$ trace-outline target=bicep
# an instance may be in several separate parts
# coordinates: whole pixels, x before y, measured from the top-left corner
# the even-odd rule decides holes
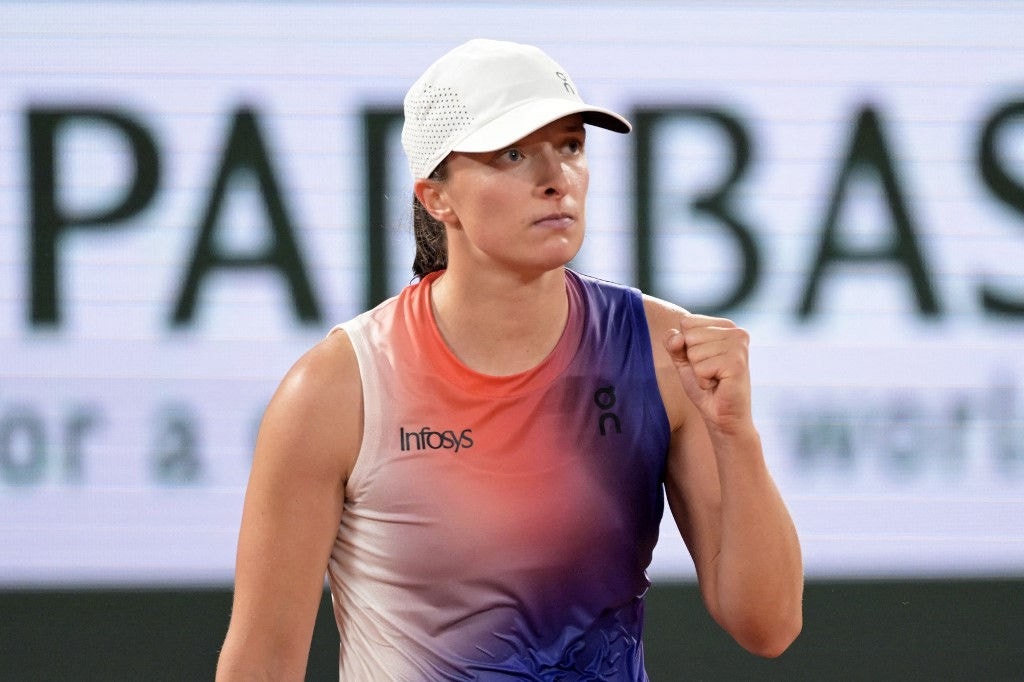
[[[353,375],[350,368],[315,357],[301,359],[282,383],[266,410],[257,440],[244,504],[237,552],[234,603],[226,650],[237,646],[242,657],[256,656],[284,668],[278,672],[299,672],[305,665],[316,614],[322,595],[326,567],[342,514],[345,481],[358,447],[362,401],[336,399],[338,390],[359,393],[358,372]]]
[[[289,607],[303,607],[297,610],[305,613],[319,599],[328,553],[340,519],[343,496],[343,483],[332,469],[316,462],[322,458],[311,451],[323,446],[298,433],[295,425],[280,423],[299,417],[287,409],[277,411],[271,407],[258,440],[244,506],[239,541],[236,571],[236,594],[249,598],[245,606],[254,616],[284,625],[292,612]]]

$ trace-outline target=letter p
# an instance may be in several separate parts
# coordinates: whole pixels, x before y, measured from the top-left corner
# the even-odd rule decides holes
[[[102,108],[31,108],[27,115],[31,224],[30,320],[33,325],[59,325],[59,271],[57,254],[63,234],[70,229],[87,227],[105,229],[138,213],[153,197],[158,183],[159,169],[157,150],[152,137],[136,122],[118,111]],[[76,212],[61,205],[59,134],[70,126],[83,124],[111,127],[124,136],[129,145],[134,165],[134,173],[131,183],[116,200],[107,205]]]

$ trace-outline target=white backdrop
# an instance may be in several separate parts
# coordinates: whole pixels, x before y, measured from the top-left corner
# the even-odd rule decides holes
[[[796,519],[810,577],[1024,575],[1024,314],[1024,3],[901,3],[898,11],[858,2],[615,3],[22,3],[0,3],[0,585],[225,583],[230,581],[241,502],[256,424],[275,384],[303,350],[365,305],[367,188],[361,116],[370,107],[395,107],[420,70],[448,48],[473,36],[513,39],[540,45],[565,66],[588,99],[628,114],[657,109],[672,112],[650,127],[651,288],[689,308],[719,300],[746,269],[726,222],[733,219],[754,242],[759,268],[744,299],[726,312],[752,331],[755,408],[772,469]],[[220,191],[213,189],[238,110],[251,111],[320,316],[303,324],[280,269],[215,267],[199,280],[192,317],[172,325],[207,212],[220,255],[264,253],[274,234],[265,191],[241,171]],[[574,266],[591,274],[636,284],[638,137],[595,133],[588,140],[592,177],[587,244]],[[387,265],[391,291],[407,281],[411,254],[404,162],[392,139],[386,204],[393,257]],[[678,115],[696,108],[727,114],[746,141],[750,160],[730,193],[727,219],[693,207],[695,196],[721,185],[736,162],[726,128],[706,116]],[[685,550],[667,516],[652,572],[657,579],[693,576]],[[144,175],[155,182],[123,216],[87,226],[82,217],[116,208]],[[126,130],[135,130],[154,152],[148,172],[137,164]],[[910,227],[916,249],[894,258],[899,224]],[[986,289],[1019,310],[998,315],[981,298]],[[835,257],[814,271],[828,223]],[[65,109],[78,113],[56,129],[45,122]],[[51,197],[55,218],[37,198]],[[853,253],[884,254],[858,262]]]

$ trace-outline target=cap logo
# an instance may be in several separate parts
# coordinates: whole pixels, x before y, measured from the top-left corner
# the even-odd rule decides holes
[[[575,96],[576,93],[568,77],[565,73],[558,71],[555,75],[562,81],[564,89],[570,94]]]

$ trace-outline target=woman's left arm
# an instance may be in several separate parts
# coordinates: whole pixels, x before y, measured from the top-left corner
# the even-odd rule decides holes
[[[647,307],[660,385],[673,430],[666,476],[666,491],[672,513],[695,563],[702,596],[712,617],[747,650],[765,657],[778,656],[794,641],[802,626],[803,575],[801,553],[795,527],[767,467],[751,411],[747,333],[727,319],[695,315],[650,298]]]

